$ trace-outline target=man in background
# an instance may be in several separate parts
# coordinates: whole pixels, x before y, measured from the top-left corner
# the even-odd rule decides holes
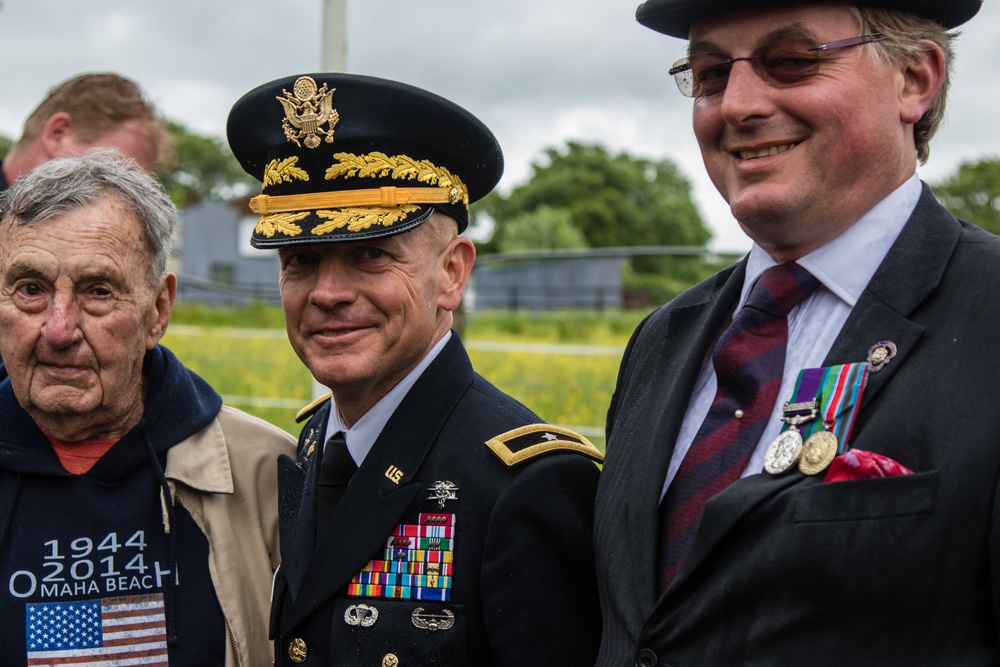
[[[863,0],[855,4],[775,0],[647,0],[636,13],[641,24],[687,41],[687,55],[670,69],[682,94],[692,99],[694,129],[707,171],[753,245],[748,257],[657,310],[639,326],[627,349],[607,421],[607,458],[598,493],[595,530],[605,632],[598,665],[995,665],[1000,659],[1000,412],[995,410],[1000,362],[1000,239],[950,215],[916,175],[944,112],[956,28],[978,13],[980,0]]]
[[[113,73],[90,73],[76,76],[56,86],[27,118],[21,136],[0,163],[0,190],[4,190],[29,171],[51,159],[78,155],[92,148],[116,148],[149,172],[172,159],[173,143],[164,123],[152,105],[133,81]]]

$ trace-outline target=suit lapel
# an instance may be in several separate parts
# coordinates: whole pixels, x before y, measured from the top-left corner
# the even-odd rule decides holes
[[[688,305],[670,307],[667,322],[661,326],[647,325],[641,336],[655,336],[655,340],[642,341],[641,346],[649,351],[641,358],[630,359],[628,363],[637,365],[632,375],[642,375],[642,392],[656,392],[656,397],[640,397],[642,404],[664,406],[657,414],[629,412],[630,419],[615,424],[609,449],[612,453],[606,461],[602,482],[607,481],[621,488],[604,493],[618,499],[618,505],[604,509],[625,518],[624,525],[613,519],[610,526],[619,526],[626,531],[601,539],[613,539],[629,546],[633,564],[627,570],[632,578],[631,594],[640,610],[650,610],[655,602],[656,563],[658,544],[658,509],[662,487],[692,390],[710,346],[724,323],[741,290],[745,268],[745,261],[727,276],[721,276],[702,300]],[[627,402],[633,399],[627,394],[616,399]],[[636,467],[635,461],[644,461],[644,465]],[[621,471],[615,470],[621,461]]]
[[[291,628],[305,620],[310,614],[339,592],[363,567],[385,547],[387,540],[423,488],[416,476],[452,408],[473,381],[473,370],[457,335],[453,333],[451,340],[413,386],[388,422],[346,490],[337,508],[317,537],[315,548],[309,551],[309,561],[301,581],[307,582],[283,620],[283,627]],[[399,471],[398,482],[394,481],[397,476],[390,470]]]
[[[872,345],[882,341],[891,341],[897,346],[897,356],[877,372],[871,373],[862,398],[861,410],[869,405],[914,351],[924,331],[923,326],[910,319],[915,310],[940,284],[961,233],[959,224],[936,200],[925,185],[921,197],[914,212],[852,311],[824,363],[830,365],[864,361]]]

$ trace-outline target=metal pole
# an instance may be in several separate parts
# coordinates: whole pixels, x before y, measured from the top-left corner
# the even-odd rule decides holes
[[[323,0],[322,69],[328,72],[345,72],[347,68],[347,33],[346,29],[347,19],[347,0]]]

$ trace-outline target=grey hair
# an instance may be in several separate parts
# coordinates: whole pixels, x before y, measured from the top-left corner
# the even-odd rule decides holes
[[[172,249],[173,235],[177,222],[177,210],[164,189],[154,178],[116,149],[90,151],[82,156],[47,161],[18,180],[5,192],[0,195],[0,223],[32,226],[83,207],[95,205],[105,197],[112,197],[133,213],[143,229],[150,254],[149,280],[153,288],[162,281]]]
[[[907,11],[860,5],[853,8],[860,23],[861,34],[885,34],[886,39],[870,44],[870,53],[880,60],[894,66],[902,65],[920,53],[930,49],[929,41],[935,44],[943,51],[946,66],[943,85],[935,101],[914,126],[915,147],[919,161],[924,164],[929,157],[929,142],[939,128],[944,116],[953,67],[954,53],[953,43],[959,33],[948,30],[936,22]]]

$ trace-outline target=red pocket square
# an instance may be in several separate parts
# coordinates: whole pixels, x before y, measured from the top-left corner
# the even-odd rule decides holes
[[[891,458],[875,453],[863,450],[852,449],[845,453],[836,457],[829,466],[824,481],[832,482],[913,474],[913,471],[900,464]]]

